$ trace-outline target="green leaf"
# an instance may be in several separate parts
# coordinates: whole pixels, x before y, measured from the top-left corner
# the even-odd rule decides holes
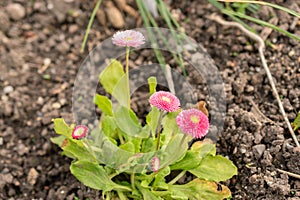
[[[200,164],[201,160],[201,158],[199,156],[199,152],[193,151],[188,151],[185,155],[185,157],[178,162],[171,166],[171,169],[174,170],[178,170],[180,169],[185,170],[189,170],[195,168]]]
[[[111,63],[103,70],[99,77],[101,83],[107,92],[111,94],[113,93],[115,87],[125,73],[124,74],[123,68],[120,62],[114,59],[111,59]]]
[[[172,164],[175,163],[181,159],[182,159],[186,152],[188,148],[188,144],[185,136],[181,134],[175,134],[167,145],[162,147],[160,151],[159,149],[158,155],[160,162],[161,168]]]
[[[153,135],[154,134],[156,133],[157,126],[158,128],[158,124],[160,113],[160,112],[156,107],[152,107],[152,109],[148,114],[146,117],[146,122],[150,128]]]
[[[50,138],[51,142],[59,146],[60,148],[62,146],[63,142],[66,138],[64,135],[60,135],[60,136]]]
[[[116,130],[117,126],[113,117],[108,116],[104,116],[103,118],[102,116],[102,124],[101,122],[102,129],[105,135],[110,138],[115,139],[117,138],[117,135]]]
[[[171,199],[177,199],[196,200],[222,200],[230,197],[231,193],[229,189],[225,186],[220,184],[218,185],[217,183],[204,180],[195,179],[195,180],[183,185],[169,185],[169,189],[172,193],[171,195]]]
[[[141,184],[137,183],[136,186],[137,184],[138,190],[142,193],[143,199],[144,200],[160,200],[161,198],[154,195],[148,188],[144,188]]]
[[[66,139],[64,143],[62,147],[61,147],[64,151],[63,153],[67,155],[67,156],[70,154],[77,158],[79,160],[95,161],[94,160],[94,159],[90,152],[88,151],[81,140]]]
[[[133,143],[134,147],[134,152],[136,153],[141,152],[141,147],[142,139],[140,138],[131,138],[131,142]]]
[[[165,141],[166,143],[169,142],[172,136],[172,135],[177,134],[179,129],[177,124],[176,122],[176,118],[180,111],[179,109],[178,111],[172,112],[167,114],[162,120],[163,131],[162,134],[165,135]]]
[[[197,167],[201,162],[201,160],[205,157],[209,155],[215,156],[216,154],[216,148],[214,144],[208,143],[204,140],[205,141],[199,141],[194,143],[191,148],[185,155],[185,157],[178,162],[171,166],[171,169],[174,170],[179,169],[186,170],[190,170]]]
[[[206,139],[202,141],[198,141],[193,144],[191,148],[192,151],[197,151],[199,152],[199,156],[202,158],[208,155],[210,155],[215,156],[216,154],[216,145],[210,142],[210,141]]]
[[[63,118],[57,118],[52,120],[54,124],[54,129],[57,134],[60,134],[65,136],[69,138],[72,138],[72,134],[73,128],[72,128],[66,124]]]
[[[94,189],[101,190],[104,192],[110,191],[114,189],[118,188],[118,185],[112,181],[110,179],[103,167],[96,163],[94,163],[86,161],[76,161],[78,162],[73,162],[70,167],[71,173],[80,181],[85,185],[89,187]]]
[[[156,77],[149,77],[148,80],[149,87],[149,91],[150,95],[151,95],[156,92],[156,90],[157,82]]]
[[[50,140],[55,144],[56,144],[61,148],[63,149],[64,146],[68,144],[68,140],[71,140],[65,137],[67,136],[61,135],[60,136],[51,138]],[[61,155],[63,155],[73,159],[76,159],[76,155],[75,157],[71,152],[65,151],[63,151]]]
[[[133,111],[123,106],[122,106],[118,108],[115,113],[115,117],[116,125],[124,132],[128,135],[135,137],[137,137],[144,138],[149,136],[145,134],[143,134],[141,125],[140,125],[137,117]]]
[[[224,181],[230,179],[232,176],[237,175],[237,167],[228,159],[224,157],[219,155],[215,156],[207,155],[209,156],[204,157],[198,167],[188,171],[193,174],[199,178],[202,179],[219,182],[220,181]]]
[[[160,170],[159,171],[155,176],[155,179],[153,183],[153,187],[157,188],[161,190],[168,190],[168,184],[166,182],[165,177],[171,173],[171,171],[169,167],[165,167],[164,169]]]
[[[299,127],[300,129],[300,111],[297,116],[293,122],[292,125],[295,132]]]
[[[102,95],[96,94],[94,98],[94,102],[103,113],[107,115],[111,116],[113,115],[112,108],[112,103],[109,99],[108,97]]]
[[[135,152],[135,148],[133,143],[130,141],[126,142],[126,143],[119,146],[119,148],[123,149],[123,150],[131,152]]]
[[[128,92],[128,85],[127,78],[126,74],[122,76],[115,86],[114,91],[113,89],[112,95],[119,103],[122,106],[126,107],[130,104],[130,100]]]
[[[142,147],[141,152],[150,152],[155,151],[156,146],[155,145],[155,144],[152,138],[147,138],[145,139],[144,139],[142,143]]]

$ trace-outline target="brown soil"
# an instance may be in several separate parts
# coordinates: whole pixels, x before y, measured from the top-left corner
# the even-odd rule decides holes
[[[48,140],[55,135],[51,121],[52,118],[63,117],[72,122],[72,87],[80,64],[92,48],[116,31],[109,22],[105,28],[96,20],[93,26],[85,54],[79,52],[85,29],[94,4],[85,0],[75,0],[70,3],[61,0],[35,1],[8,0],[0,2],[0,117],[0,199],[77,199],[100,199],[100,192],[85,187],[70,174],[69,165],[71,160],[61,156],[59,148]],[[217,143],[218,153],[228,157],[238,166],[239,174],[226,183],[233,193],[233,199],[300,199],[300,180],[278,172],[277,168],[300,174],[300,151],[295,146],[280,113],[265,73],[259,59],[256,45],[239,30],[235,28],[224,27],[206,17],[218,11],[204,0],[190,0],[186,1],[174,0],[170,7],[177,15],[187,34],[205,47],[217,66],[222,75],[226,92],[227,108],[224,130]],[[300,108],[300,60],[299,43],[273,31],[267,37],[266,57],[280,95],[290,121],[293,121]],[[264,8],[254,15],[262,19],[270,21],[270,15],[277,19],[277,25],[300,36],[299,20],[282,12]],[[292,0],[275,0],[271,2],[299,11],[300,3]],[[125,15],[126,29],[136,28],[136,21],[130,16]],[[154,56],[149,58],[148,52],[136,56],[136,60],[152,59],[156,63]],[[264,28],[253,26],[259,34]],[[264,117],[257,112],[258,108],[266,116]],[[14,2],[21,5],[10,8]],[[191,74],[191,80],[198,79]]]

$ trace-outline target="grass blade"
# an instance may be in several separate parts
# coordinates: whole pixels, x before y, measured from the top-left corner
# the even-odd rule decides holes
[[[259,25],[271,28],[285,35],[298,41],[300,41],[300,37],[291,33],[290,32],[276,26],[272,24],[256,18],[240,13],[232,11],[227,10],[225,14],[228,13],[234,16],[240,17],[241,18],[246,19],[255,23],[259,24]]]
[[[101,4],[102,0],[98,0],[98,1],[96,5],[93,10],[91,17],[90,17],[88,25],[86,31],[83,42],[82,43],[80,52],[82,52],[80,53],[84,52],[85,47],[88,37],[89,33],[91,28],[96,14]]]
[[[295,11],[279,5],[270,3],[268,2],[261,1],[249,0],[217,0],[220,2],[230,2],[247,3],[258,4],[268,6],[281,10],[290,14],[299,18],[300,18],[300,13],[299,13]]]

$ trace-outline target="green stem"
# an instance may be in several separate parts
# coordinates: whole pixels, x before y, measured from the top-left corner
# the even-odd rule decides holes
[[[134,192],[135,188],[135,168],[134,168],[132,173],[131,174],[130,178],[131,182],[132,189]]]
[[[117,133],[117,134],[119,138],[121,144],[124,144],[125,143],[124,139],[122,135],[118,130]]]
[[[127,94],[128,96],[127,97],[128,109],[130,109],[130,93],[129,78],[129,61],[130,47],[127,47],[126,50],[126,67],[125,71],[126,69],[127,84],[127,90],[128,94]]]
[[[184,170],[178,174],[175,178],[168,183],[169,184],[173,185],[174,184],[184,175],[185,175],[186,171],[187,170]]]
[[[91,28],[96,14],[101,4],[102,0],[98,0],[98,1],[95,7],[94,8],[88,24],[84,38],[81,48],[81,50],[79,51],[84,52],[85,47],[88,37],[89,33]]]
[[[120,174],[118,171],[114,173],[109,175],[109,179],[111,179],[116,176]]]
[[[94,151],[93,151],[91,146],[87,139],[88,138],[85,138],[83,143],[86,144],[85,146],[92,155],[94,159],[95,162],[97,162],[97,161]]]
[[[160,137],[161,133],[160,132],[161,126],[162,116],[164,112],[165,111],[160,111],[160,114],[158,122],[158,126],[156,130],[157,140],[156,151],[158,151],[160,144]]]
[[[132,191],[130,187],[125,186],[121,185],[118,184],[118,185],[114,187],[115,190],[122,191],[126,191],[131,192]]]
[[[117,190],[117,193],[120,200],[127,200],[127,199],[123,192]]]
[[[183,134],[185,135],[183,136],[179,146],[181,146],[185,141],[187,137],[187,134]],[[170,164],[170,161],[161,166],[160,170],[164,169],[166,167]],[[173,160],[173,158],[175,158],[177,156],[175,151],[174,154],[173,154],[171,159],[169,160]]]

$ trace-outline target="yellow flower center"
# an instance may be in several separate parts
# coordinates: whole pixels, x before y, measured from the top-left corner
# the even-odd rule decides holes
[[[190,118],[191,121],[196,124],[199,123],[200,120],[198,116],[194,115],[193,114]]]
[[[80,136],[84,131],[84,129],[83,128],[79,128],[79,129],[75,131],[75,135],[78,136]]]
[[[131,37],[126,37],[126,41],[130,41],[134,39]]]
[[[169,103],[171,102],[170,98],[166,97],[167,96],[162,96],[162,98],[161,99],[166,102]]]

